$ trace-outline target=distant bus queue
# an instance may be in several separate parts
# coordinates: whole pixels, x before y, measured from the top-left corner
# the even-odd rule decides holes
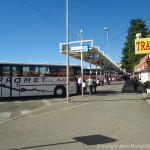
[[[96,91],[96,87],[99,86],[104,86],[110,84],[114,81],[118,81],[119,79],[119,74],[118,76],[117,72],[111,70],[107,70],[107,71],[102,69],[90,68],[84,68],[83,71],[83,81],[81,77],[82,76],[78,76],[78,93],[81,94],[82,94],[82,86],[83,86],[83,92],[84,94],[87,90],[88,88],[88,92],[91,91],[90,93],[96,93],[94,94],[98,93]],[[91,80],[92,83],[89,84],[92,84],[92,86],[89,90],[88,80]],[[81,84],[81,80],[82,82],[83,85],[82,85]]]

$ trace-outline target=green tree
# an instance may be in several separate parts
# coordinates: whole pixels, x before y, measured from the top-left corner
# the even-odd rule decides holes
[[[141,33],[142,34],[142,38],[145,38],[149,36],[150,32],[150,31],[146,25],[145,21],[144,21],[141,19],[131,19],[130,23],[130,27],[128,29],[126,38],[126,42],[124,44],[124,48],[122,50],[122,58],[121,60],[122,68],[126,70],[126,72],[128,72],[132,73],[134,69],[134,66],[138,64],[140,60],[144,55],[135,55],[135,38],[137,37],[135,37],[137,33]]]

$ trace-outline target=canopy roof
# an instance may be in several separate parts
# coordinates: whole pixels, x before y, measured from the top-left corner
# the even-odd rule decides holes
[[[120,69],[115,62],[113,62],[110,58],[103,54],[105,53],[98,50],[98,49],[92,46],[89,46],[89,51],[87,52],[82,52],[83,60],[84,61],[90,63],[94,65],[100,66],[104,69],[109,69],[107,70],[111,69],[119,71],[121,71]],[[81,60],[81,52],[76,51],[78,52],[76,52],[69,50],[69,56],[70,56],[77,59]],[[60,43],[60,53],[63,54],[67,54],[66,49],[66,43]],[[95,57],[93,59],[89,59],[90,54],[91,55]]]

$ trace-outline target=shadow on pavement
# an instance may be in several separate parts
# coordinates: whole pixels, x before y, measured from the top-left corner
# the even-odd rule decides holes
[[[87,145],[95,145],[109,143],[118,141],[117,140],[112,138],[101,135],[87,135],[89,136],[84,136],[76,137],[72,138],[76,141],[64,142],[51,144],[39,145],[31,146],[27,147],[23,147],[14,149],[9,149],[12,150],[17,150],[26,149],[37,148],[48,147],[58,145],[68,144],[75,143],[79,142]]]
[[[121,93],[134,93],[133,85],[128,84],[130,83],[125,83],[123,86],[123,87],[121,91]]]
[[[83,143],[87,145],[94,145],[107,143],[116,142],[117,140],[112,138],[101,135],[91,135],[87,136],[84,136],[72,138],[79,142]]]
[[[134,88],[132,84],[126,83],[123,85],[123,87],[121,91],[121,93],[134,93]],[[146,91],[146,90],[143,84],[141,82],[140,85],[137,89],[139,94],[140,93],[145,93]]]
[[[110,94],[113,94],[111,95],[115,94],[114,95],[116,94],[119,94],[121,92],[117,91],[113,90],[114,91],[108,90],[105,90],[101,91],[97,91],[96,95],[95,93],[92,95],[102,96],[100,95],[106,96]],[[84,95],[89,95],[89,93],[87,92],[85,92]]]
[[[37,148],[41,148],[42,150],[42,147],[48,147],[58,145],[69,144],[73,143],[77,143],[77,141],[73,141],[69,142],[65,142],[59,143],[50,144],[38,145],[25,147],[18,148],[12,149],[8,149],[11,150],[17,150],[28,149]]]

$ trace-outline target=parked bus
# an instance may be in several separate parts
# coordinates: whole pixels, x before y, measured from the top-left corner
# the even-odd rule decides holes
[[[103,85],[104,83],[104,79],[109,80],[111,81],[107,81],[107,84],[113,81],[116,81],[117,80],[117,76],[118,76],[116,71],[112,70],[107,70],[107,71],[102,69],[90,68],[92,69],[88,68],[84,68],[83,71],[85,81],[88,77],[90,75],[96,79],[98,79],[100,83],[100,85]]]
[[[53,95],[61,97],[62,96],[66,95],[66,65],[58,64],[35,64],[11,63],[0,63],[0,99],[5,98],[17,97],[34,96],[40,96]],[[76,74],[77,76],[80,72],[80,66],[74,65],[70,65],[69,71],[70,77],[70,82],[69,86],[70,94],[76,94],[77,92],[77,84],[75,76]]]
[[[93,68],[89,69],[91,68],[84,68],[83,71],[84,77],[87,78],[88,78],[89,74],[90,75],[96,78],[96,79],[103,80],[104,80],[104,71],[99,69]]]

